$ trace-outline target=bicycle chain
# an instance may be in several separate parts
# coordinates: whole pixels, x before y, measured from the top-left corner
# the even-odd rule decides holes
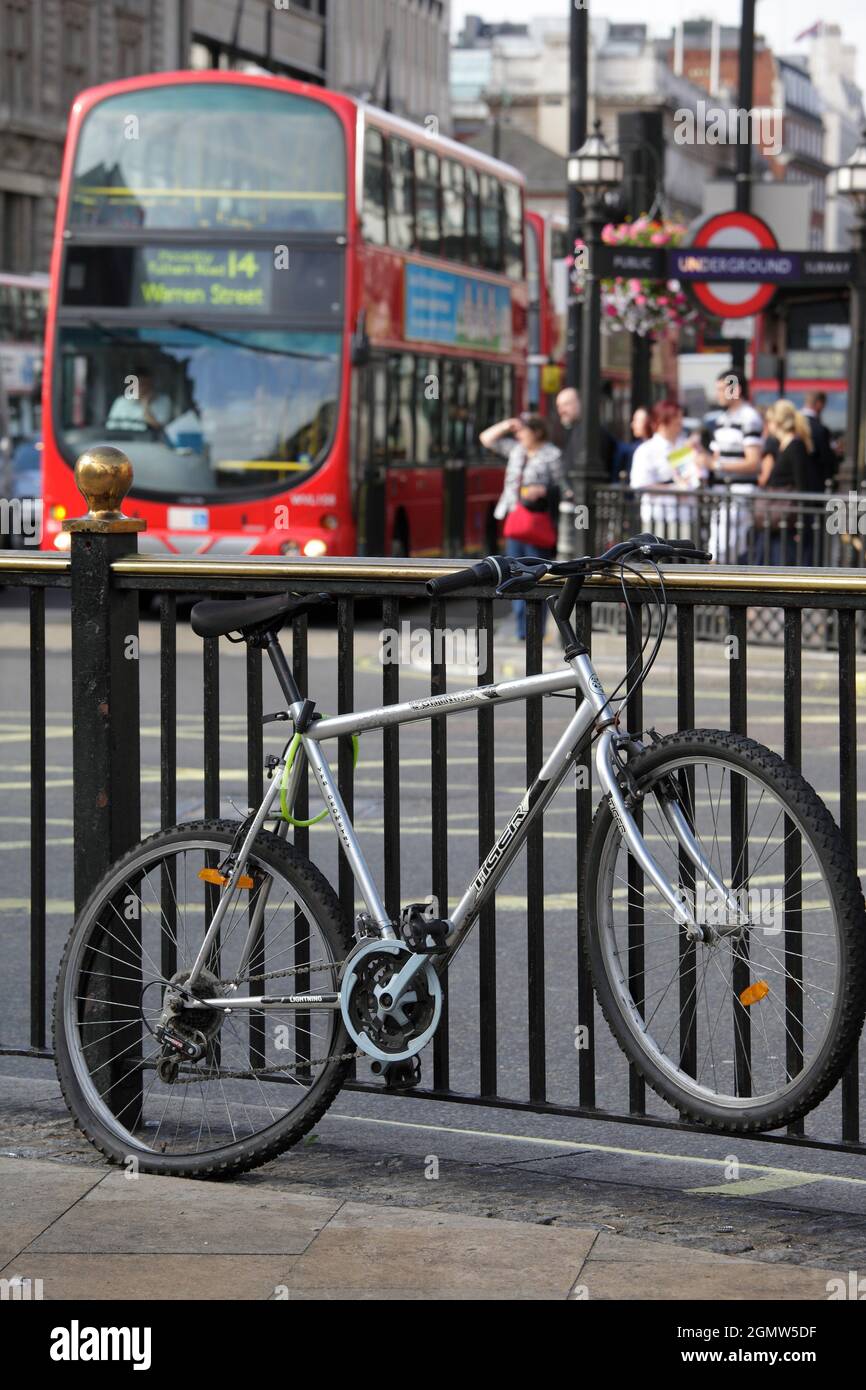
[[[324,1058],[308,1059],[295,1063],[282,1063],[260,1068],[249,1068],[244,1071],[219,1071],[206,1074],[196,1070],[193,1066],[182,1066],[172,1084],[196,1084],[213,1080],[223,1081],[229,1079],[249,1080],[270,1074],[297,1071],[333,1062],[350,1061],[356,1056],[356,1049]],[[242,984],[245,978],[263,982],[267,980],[310,973],[319,968],[340,969],[345,962],[322,961],[259,974],[251,973],[247,976],[217,981],[220,986],[233,987]],[[180,1071],[192,1073],[182,1076]]]
[[[357,1056],[356,1048],[346,1052],[323,1058],[310,1059],[295,1063],[283,1063],[261,1068],[249,1068],[244,1071],[220,1071],[207,1073],[199,1072],[193,1067],[182,1067],[172,1085],[193,1084],[214,1080],[223,1081],[228,1079],[251,1080],[270,1074],[296,1071],[333,1062],[351,1061]],[[181,1070],[193,1074],[181,1076]]]
[[[259,974],[251,970],[244,976],[228,980],[217,980],[218,985],[228,987],[234,987],[243,983],[245,979],[261,981],[309,973],[321,968],[333,969],[339,971],[346,962],[334,962],[322,960],[299,966]]]

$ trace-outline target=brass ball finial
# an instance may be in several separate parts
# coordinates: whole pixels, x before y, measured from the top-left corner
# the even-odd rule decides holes
[[[86,516],[63,522],[63,530],[78,531],[129,532],[143,530],[146,524],[142,519],[125,517],[120,507],[132,484],[133,472],[130,460],[121,450],[110,445],[100,445],[86,451],[77,459],[74,469],[76,483],[88,506]]]

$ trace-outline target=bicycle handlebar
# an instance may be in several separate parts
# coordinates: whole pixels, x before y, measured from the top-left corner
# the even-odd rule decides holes
[[[546,572],[564,576],[568,580],[557,600],[557,613],[563,619],[573,606],[583,579],[594,569],[614,564],[639,551],[642,558],[653,560],[671,559],[709,561],[711,554],[698,548],[690,539],[661,540],[651,533],[643,533],[612,546],[600,556],[560,562],[539,561],[534,557],[527,557],[526,561],[503,556],[490,556],[473,566],[427,582],[425,587],[430,596],[441,596],[473,586],[495,584],[500,594],[507,588],[532,587]]]

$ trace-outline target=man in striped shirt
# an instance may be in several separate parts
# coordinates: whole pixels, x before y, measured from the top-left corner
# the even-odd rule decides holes
[[[744,498],[754,493],[761,462],[761,439],[764,431],[762,417],[748,401],[746,381],[739,373],[730,370],[720,374],[716,383],[716,394],[720,412],[715,420],[710,443],[711,459],[714,481],[725,485],[726,497],[713,512],[710,533],[709,548],[717,562],[736,564],[745,551],[752,518],[751,503],[737,503],[738,496]]]

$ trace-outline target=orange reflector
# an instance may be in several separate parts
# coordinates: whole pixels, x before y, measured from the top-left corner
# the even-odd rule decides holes
[[[748,1007],[764,998],[769,992],[769,984],[764,980],[758,980],[743,990],[739,996],[740,1001],[743,1006]]]
[[[218,885],[223,885],[228,882],[228,878],[217,869],[213,868],[206,868],[199,871],[198,876],[202,881]],[[255,886],[252,877],[245,875],[241,875],[237,882],[237,887],[244,889],[251,889]]]

